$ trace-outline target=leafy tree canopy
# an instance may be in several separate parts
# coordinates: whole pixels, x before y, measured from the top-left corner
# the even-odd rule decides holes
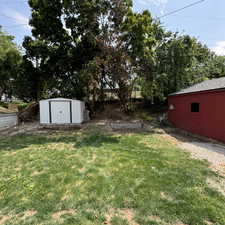
[[[21,55],[19,50],[15,44],[13,42],[13,37],[9,35],[2,31],[0,26],[0,101],[3,95],[4,94],[10,96],[12,95],[13,89],[13,81],[18,71],[19,65],[21,62]]]

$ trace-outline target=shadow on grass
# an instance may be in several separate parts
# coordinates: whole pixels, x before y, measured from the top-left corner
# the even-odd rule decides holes
[[[59,143],[61,142],[74,144],[74,148],[91,147],[100,147],[104,145],[105,144],[115,144],[119,142],[119,137],[115,137],[110,134],[106,134],[102,131],[96,130],[90,130],[90,131],[82,133],[83,134],[69,133],[60,133],[53,135],[42,135],[44,134],[36,135],[29,135],[25,134],[12,137],[8,137],[0,140],[0,152],[3,151],[10,151],[21,150],[28,147],[32,145],[34,150],[36,145],[37,146],[54,143]]]
[[[67,135],[63,135],[57,134],[57,136],[48,135],[48,136],[41,134],[43,135],[32,135],[22,134],[24,135],[20,135],[12,137],[5,138],[0,140],[0,152],[3,151],[8,151],[21,150],[28,147],[32,145],[35,146],[53,143],[58,143],[62,142],[67,143],[75,143],[77,140],[78,135],[74,134]]]
[[[116,137],[109,134],[105,134],[102,132],[96,131],[93,131],[85,133],[84,134],[78,141],[75,145],[76,148],[89,147],[100,147],[104,145],[105,144],[114,144],[119,143],[119,137]]]

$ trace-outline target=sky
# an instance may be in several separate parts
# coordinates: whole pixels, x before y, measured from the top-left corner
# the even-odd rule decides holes
[[[198,1],[199,0],[133,0],[133,7],[135,11],[140,12],[147,9],[151,12],[154,18],[160,18],[162,24],[167,30],[180,32],[182,34],[187,34],[196,37],[204,44],[205,44],[219,55],[225,55],[225,0],[207,0],[203,1],[198,4],[168,16],[162,17],[162,16],[175,10],[180,9],[188,5]],[[26,0],[0,0],[0,24],[7,33],[15,37],[15,42],[19,45],[21,45],[25,35],[31,35],[31,28],[28,24],[31,12]]]

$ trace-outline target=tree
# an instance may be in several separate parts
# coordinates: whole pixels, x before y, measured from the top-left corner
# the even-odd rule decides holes
[[[129,106],[131,102],[131,96],[135,86],[135,84],[140,76],[144,77],[149,77],[152,68],[151,65],[153,57],[153,48],[155,44],[155,28],[158,26],[153,21],[149,12],[145,10],[142,14],[138,13],[133,13],[131,9],[132,4],[129,2],[113,0],[108,3],[112,6],[107,14],[103,15],[101,21],[103,21],[101,25],[102,29],[100,35],[97,36],[97,40],[99,45],[100,53],[97,57],[95,57],[92,63],[87,65],[91,67],[85,71],[89,71],[89,75],[94,74],[93,78],[96,82],[90,84],[90,87],[95,88],[94,94],[99,93],[99,97],[101,100],[105,98],[104,93],[104,88],[111,89],[117,96],[120,101],[123,110],[129,111]],[[93,73],[93,66],[95,67],[95,73]]]
[[[216,77],[224,75],[224,58],[217,57],[211,53],[209,49],[190,36],[169,32],[162,28],[160,22],[153,19],[149,11],[138,13],[132,12],[132,0],[32,0],[28,0],[32,11],[32,17],[30,21],[33,37],[25,37],[23,46],[26,50],[23,65],[20,70],[21,72],[17,79],[18,84],[22,89],[27,83],[29,87],[26,92],[18,94],[21,98],[38,100],[42,98],[61,96],[82,99],[91,102],[93,106],[98,101],[104,102],[107,98],[105,90],[110,88],[116,94],[124,111],[129,111],[131,102],[132,92],[135,86],[140,85],[143,97],[152,103],[164,101],[169,94],[207,78]]]
[[[149,100],[153,103],[161,102],[165,100],[168,95],[181,89],[189,86],[199,82],[207,78],[209,74],[205,72],[208,67],[208,63],[211,57],[211,53],[209,49],[205,46],[198,42],[197,39],[191,37],[187,35],[180,35],[177,33],[166,32],[168,31],[159,30],[160,35],[156,37],[158,43],[155,51],[153,71],[153,79],[151,80],[142,79],[141,81],[142,93],[145,99]]]
[[[95,56],[98,51],[95,35],[99,34],[99,16],[105,9],[105,0],[80,0],[76,1],[70,0],[48,0],[44,1],[40,0],[28,0],[32,11],[32,16],[30,23],[32,30],[33,38],[29,37],[25,38],[23,45],[26,50],[26,59],[30,61],[36,69],[38,78],[36,80],[38,88],[37,99],[43,98],[47,95],[50,96],[63,95],[66,97],[76,97],[80,99],[85,97],[85,79],[80,72],[84,65],[88,63]]]
[[[225,56],[218,56],[214,54],[211,54],[211,56],[209,60],[207,62],[207,67],[204,68],[204,72],[207,73],[207,77],[211,79],[214,78],[224,77],[225,75]]]
[[[4,93],[5,95],[11,97],[13,90],[13,86],[12,84],[14,79],[18,72],[18,69],[22,59],[21,54],[18,48],[13,42],[13,37],[3,32],[0,26],[0,101]]]

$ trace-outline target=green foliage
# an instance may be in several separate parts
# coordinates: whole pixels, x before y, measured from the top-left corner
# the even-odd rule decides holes
[[[112,90],[120,102],[122,110],[129,111],[132,107],[132,92],[138,85],[143,97],[151,103],[164,102],[168,95],[181,89],[207,79],[225,76],[225,57],[217,57],[205,46],[198,42],[196,38],[167,31],[163,28],[160,22],[153,19],[149,10],[141,13],[133,12],[132,7],[132,0],[76,0],[28,0],[32,13],[30,24],[32,28],[32,37],[25,37],[23,44],[25,51],[24,59],[15,80],[15,95],[23,100],[28,101],[60,96],[85,100],[89,102],[93,110],[96,102],[104,102],[107,97],[105,90]],[[13,65],[10,60],[9,65]]]
[[[155,50],[154,62],[152,64],[152,75],[150,79],[146,76],[140,80],[140,84],[142,88],[142,94],[144,98],[149,100],[154,103],[157,103],[166,99],[168,95],[181,89],[202,81],[207,78],[212,76],[211,72],[207,72],[207,70],[210,70],[209,64],[214,62],[215,58],[208,48],[200,43],[194,38],[187,35],[181,35],[163,31],[164,32],[159,31],[161,35],[159,35],[157,40],[158,44]]]
[[[13,81],[18,72],[19,68],[22,58],[19,50],[15,44],[13,42],[13,37],[3,32],[0,26],[0,101],[4,93],[5,95],[10,97],[12,96],[13,90]]]

